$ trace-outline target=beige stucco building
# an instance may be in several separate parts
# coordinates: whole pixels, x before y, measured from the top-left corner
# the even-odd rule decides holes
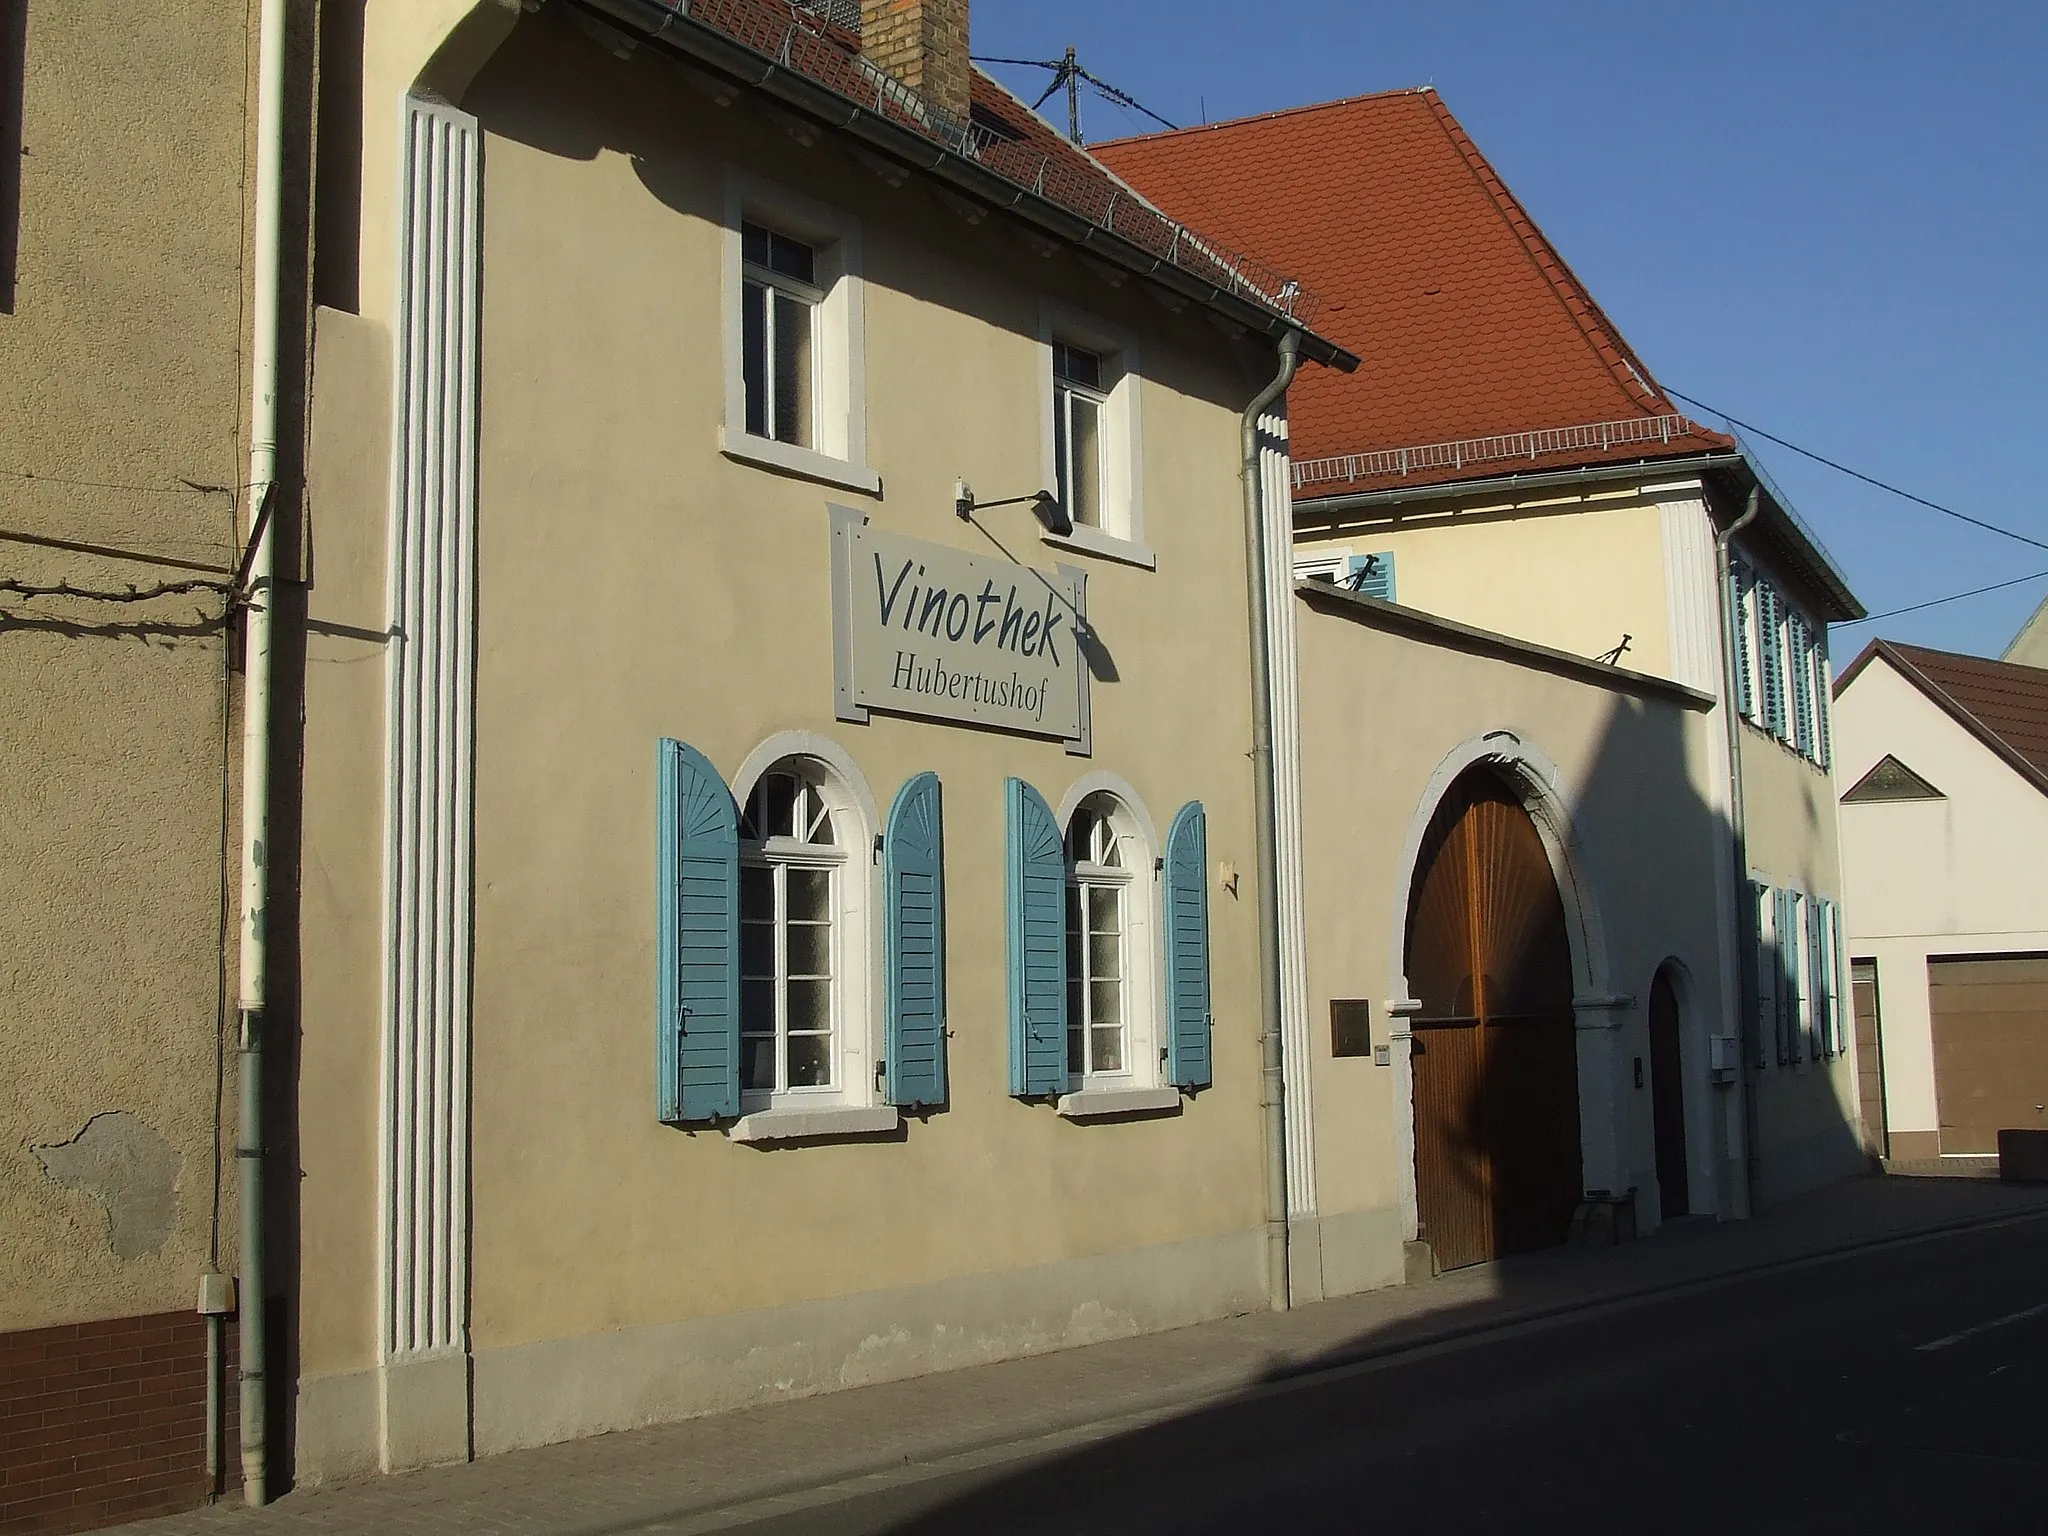
[[[2048,670],[1875,640],[1843,673],[1835,713],[1856,1024],[1869,1047],[1860,1102],[1871,1151],[1899,1160],[1996,1155],[1999,1130],[2048,1127],[2048,880]]]
[[[648,32],[625,6],[440,16],[371,7],[364,43],[360,304],[316,313],[308,519],[317,556],[306,627],[295,1460],[302,1480],[413,1466],[1182,1323],[1264,1305],[1269,1296],[1242,415],[1275,378],[1289,295],[1233,278],[1126,191],[1091,220],[1085,199],[1115,184],[958,59],[881,57],[925,94],[886,82],[848,36],[801,15],[764,43],[727,15]]]
[[[1280,1084],[1265,1073],[1261,871],[1250,519],[1284,503],[1287,376],[1356,360],[1314,334],[1301,288],[1161,215],[967,66],[965,4],[871,3],[863,19],[765,0],[708,11],[376,1],[353,11],[276,6],[149,43],[106,15],[37,13],[28,31],[18,252],[1,329],[10,461],[10,864],[9,1075],[0,1330],[71,1330],[75,1369],[97,1368],[76,1323],[151,1334],[187,1408],[146,1491],[57,1445],[74,1525],[205,1498],[205,1455],[232,1437],[233,1362],[200,1364],[233,1289],[200,1278],[245,1270],[240,1384],[255,1494],[1191,1322],[1269,1304],[1285,1262],[1285,1212],[1266,1208]],[[147,100],[156,131],[126,158],[97,151],[134,102],[93,84],[118,77]],[[271,1183],[237,1247],[236,1166]],[[261,1061],[235,1159],[238,1043]],[[1266,571],[1266,602],[1287,603],[1286,563]]]

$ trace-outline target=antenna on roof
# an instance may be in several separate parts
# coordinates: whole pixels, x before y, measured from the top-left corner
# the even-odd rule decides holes
[[[1031,105],[1035,111],[1064,87],[1067,98],[1069,139],[1078,146],[1083,143],[1080,122],[1079,85],[1085,82],[1112,103],[1137,111],[1169,130],[1175,130],[1177,126],[1124,92],[1094,76],[1078,63],[1075,47],[1069,46],[1060,60],[1036,60],[988,56],[974,56],[974,62],[1035,68],[1051,71],[1053,76],[1047,87]]]

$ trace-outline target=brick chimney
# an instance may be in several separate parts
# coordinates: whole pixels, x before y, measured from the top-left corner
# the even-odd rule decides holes
[[[964,122],[970,107],[969,0],[862,0],[862,50],[871,63],[919,92],[932,105]]]

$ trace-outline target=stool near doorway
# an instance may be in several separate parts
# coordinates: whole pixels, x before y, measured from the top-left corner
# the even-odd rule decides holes
[[[1632,1187],[1618,1195],[1604,1189],[1589,1191],[1573,1213],[1569,1239],[1575,1244],[1587,1246],[1616,1246],[1637,1239],[1636,1206],[1636,1188]]]

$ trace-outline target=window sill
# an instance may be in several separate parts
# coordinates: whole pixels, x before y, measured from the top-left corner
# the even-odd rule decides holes
[[[731,459],[765,469],[875,496],[881,495],[881,477],[867,467],[787,443],[721,428],[720,450]]]
[[[1134,1088],[1090,1089],[1060,1095],[1055,1110],[1062,1117],[1077,1121],[1138,1114],[1180,1114],[1182,1107],[1182,1096],[1176,1088]]]
[[[1156,569],[1156,554],[1148,545],[1109,534],[1089,526],[1076,524],[1071,534],[1063,535],[1047,532],[1041,535],[1043,542],[1061,548],[1147,569]]]
[[[812,1108],[776,1108],[744,1114],[734,1122],[728,1134],[731,1141],[751,1143],[889,1134],[900,1126],[900,1112],[893,1106],[852,1106],[837,1105]]]

